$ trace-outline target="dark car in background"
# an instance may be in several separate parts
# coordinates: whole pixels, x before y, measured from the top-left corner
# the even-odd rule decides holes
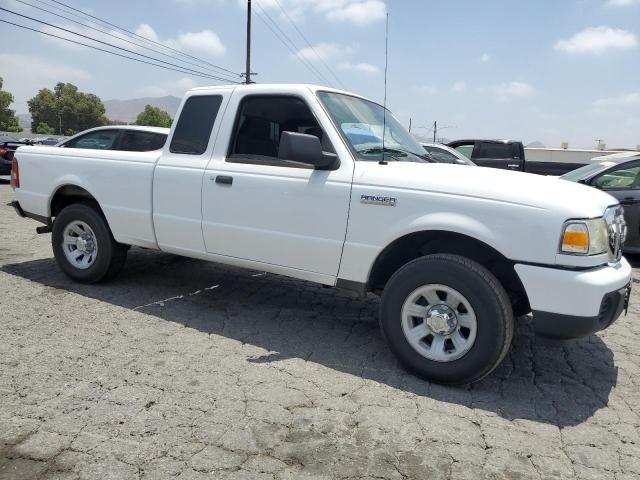
[[[624,208],[624,218],[627,224],[627,234],[623,249],[625,253],[640,254],[640,153],[628,152],[602,157],[601,161],[595,162],[584,166],[559,177],[564,180],[585,184],[604,191],[615,197]]]
[[[469,139],[451,141],[448,146],[458,151],[479,166],[525,172],[546,175],[558,176],[578,168],[584,164],[578,163],[539,161],[526,161],[524,144],[520,141],[502,140]]]
[[[17,148],[25,144],[12,136],[0,134],[0,175],[11,175],[11,165],[14,154]]]
[[[522,142],[503,140],[487,140],[466,139],[449,142],[448,146],[456,150],[479,166],[520,171],[525,171],[525,154]]]

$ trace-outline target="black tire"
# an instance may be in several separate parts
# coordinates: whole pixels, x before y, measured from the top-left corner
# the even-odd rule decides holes
[[[479,381],[490,373],[500,364],[510,347],[514,328],[513,314],[507,293],[493,274],[479,263],[457,255],[443,254],[435,254],[416,259],[403,266],[389,280],[383,292],[379,321],[383,334],[390,348],[405,368],[417,376],[437,383],[448,384],[465,384]],[[456,290],[466,297],[476,314],[477,330],[475,341],[467,353],[458,359],[447,362],[434,361],[422,355],[410,345],[402,329],[402,308],[407,297],[419,287],[430,284],[438,284],[447,286]]]
[[[57,264],[64,273],[74,281],[91,284],[109,280],[119,273],[125,263],[128,247],[116,242],[103,215],[95,206],[89,203],[77,203],[65,207],[55,219],[52,231],[52,248]],[[67,258],[63,250],[64,229],[72,221],[81,221],[87,224],[93,231],[95,235],[95,241],[98,246],[97,255],[90,267],[83,269],[77,268]]]

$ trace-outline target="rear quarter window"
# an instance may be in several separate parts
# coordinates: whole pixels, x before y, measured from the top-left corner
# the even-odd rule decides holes
[[[206,151],[212,131],[213,126],[223,98],[219,95],[200,95],[190,97],[186,101],[179,118],[170,145],[170,152],[179,154],[200,155]]]
[[[498,159],[505,159],[514,158],[514,149],[512,144],[506,143],[481,143],[478,148],[474,149],[473,153],[473,157],[477,158]]]

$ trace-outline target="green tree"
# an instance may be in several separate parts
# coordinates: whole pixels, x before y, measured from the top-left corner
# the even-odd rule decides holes
[[[0,131],[15,132],[23,131],[15,114],[15,111],[8,107],[13,103],[14,99],[13,95],[10,93],[2,90],[3,84],[3,80],[0,76]]]
[[[29,108],[32,118],[32,130],[37,131],[40,124],[44,123],[51,127],[59,134],[70,131],[77,132],[91,128],[108,124],[108,120],[105,116],[105,108],[100,98],[93,94],[80,92],[75,85],[68,83],[57,83],[53,91],[45,88],[40,90],[37,95],[28,101]]]
[[[49,126],[47,123],[43,122],[39,124],[38,124],[36,129],[35,132],[36,134],[45,135],[51,135],[55,133],[55,132],[54,128]]]
[[[163,127],[170,127],[172,123],[172,120],[169,113],[157,107],[154,107],[150,105],[146,105],[144,111],[139,114],[134,125]]]

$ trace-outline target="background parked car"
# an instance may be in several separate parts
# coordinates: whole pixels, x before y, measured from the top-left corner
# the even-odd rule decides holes
[[[58,144],[58,143],[62,140],[54,137],[46,137],[48,138],[43,138],[35,140],[35,145],[49,146],[53,146]]]
[[[461,153],[454,149],[445,145],[434,143],[420,143],[434,161],[440,163],[447,163],[476,166],[476,164]]]
[[[627,152],[603,157],[600,161],[583,166],[560,177],[561,179],[589,185],[607,192],[619,200],[624,209],[624,217],[627,224],[627,237],[623,249],[626,253],[640,253],[640,154],[632,152]]]
[[[8,135],[0,135],[0,175],[10,175],[11,171],[11,163],[15,150],[24,143],[13,137]]]
[[[467,139],[452,141],[446,145],[453,148],[480,166],[547,175],[561,175],[582,166],[582,163],[573,163],[553,161],[526,161],[524,145],[520,141],[502,140]]]
[[[108,150],[135,151],[140,152],[158,150],[163,147],[170,130],[169,128],[138,126],[105,126],[84,131],[66,140],[57,146],[67,148],[78,148]]]

